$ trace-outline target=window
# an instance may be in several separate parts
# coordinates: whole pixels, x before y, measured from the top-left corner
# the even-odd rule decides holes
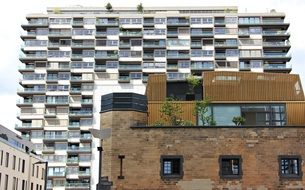
[[[9,153],[6,153],[6,157],[5,166],[8,167],[9,163]]]
[[[25,171],[25,160],[23,158],[22,163],[22,173],[26,172]]]
[[[2,167],[3,161],[3,150],[1,150],[0,153],[0,164]]]
[[[12,168],[14,171],[16,168],[16,157],[17,156],[13,155],[13,159]]]
[[[279,156],[279,174],[280,178],[302,178],[301,163],[301,157],[299,156],[289,155],[285,155],[283,156]]]
[[[169,179],[174,178],[179,179],[183,178],[183,157],[179,155],[165,155],[161,156],[161,178],[165,179]]]
[[[4,188],[4,190],[8,190],[8,175],[5,175]]]
[[[242,162],[241,156],[237,155],[223,155],[219,157],[219,164],[220,168],[219,170],[219,174],[221,178],[240,179],[242,176],[242,166],[241,162]]]

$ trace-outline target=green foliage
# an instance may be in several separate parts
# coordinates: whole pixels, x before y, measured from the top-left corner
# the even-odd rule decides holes
[[[161,119],[165,121],[165,123],[167,123],[171,125],[181,125],[181,119],[182,109],[181,105],[178,104],[173,101],[176,101],[172,98],[167,98],[166,100],[161,107],[160,111],[161,113]]]
[[[143,13],[144,9],[143,5],[142,4],[141,2],[138,6],[137,4],[137,10],[139,13]]]
[[[196,101],[195,106],[194,115],[199,117],[200,121],[201,121],[203,126],[205,125],[209,125],[213,126],[216,125],[216,121],[213,119],[212,115],[208,115],[207,113],[209,109],[209,106],[211,101],[208,98],[200,101]]]
[[[106,8],[108,12],[112,12],[113,10],[113,9],[112,5],[108,2],[106,6],[104,7]]]
[[[232,122],[237,126],[243,125],[245,123],[246,119],[244,117],[240,116],[235,116],[234,118],[233,116]]]
[[[55,7],[57,8],[54,8],[53,12],[56,14],[61,14],[61,9],[59,7]]]
[[[195,75],[190,75],[190,76],[186,78],[187,82],[189,86],[189,89],[191,93],[194,93],[194,90],[196,86],[200,85],[200,79],[194,76]]]
[[[185,126],[194,126],[193,122],[188,120],[184,120],[186,121],[182,121],[180,125]]]
[[[163,121],[159,120],[157,121],[152,125],[157,127],[161,126],[165,126],[164,125]]]

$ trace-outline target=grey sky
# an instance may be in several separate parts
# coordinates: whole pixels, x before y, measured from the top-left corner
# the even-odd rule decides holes
[[[12,129],[17,122],[16,115],[19,110],[16,106],[16,91],[19,86],[18,81],[21,76],[18,72],[20,46],[22,42],[19,36],[22,31],[20,25],[25,22],[25,15],[29,13],[42,13],[46,12],[46,7],[51,6],[57,7],[64,6],[80,5],[85,6],[104,6],[109,1],[95,0],[14,0],[4,2],[0,13],[1,31],[0,29],[1,51],[0,76],[0,124]],[[292,45],[291,51],[292,57],[291,63],[293,68],[292,73],[300,74],[302,80],[305,84],[305,70],[303,65],[305,62],[305,42],[303,35],[305,27],[304,25],[305,11],[305,0],[153,0],[113,0],[110,1],[114,8],[117,6],[135,6],[141,2],[144,6],[231,6],[238,6],[240,12],[265,12],[274,9],[279,12],[286,12],[287,21],[291,23],[290,28],[291,36],[290,40]]]

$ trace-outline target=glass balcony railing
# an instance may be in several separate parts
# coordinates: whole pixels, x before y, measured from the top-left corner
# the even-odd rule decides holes
[[[115,26],[119,24],[119,21],[117,20],[105,20],[107,19],[103,20],[105,19],[99,20],[99,18],[96,22],[96,25],[105,26]]]
[[[192,64],[191,67],[192,70],[210,70],[214,69],[214,64],[212,63],[208,64],[210,63],[205,63],[201,64]]]
[[[216,47],[221,47],[234,46],[238,46],[237,41],[236,43],[224,42],[215,42],[214,45]]]
[[[118,58],[118,54],[114,54],[100,53],[96,53],[95,56],[97,58],[111,58],[115,59]]]
[[[119,65],[119,69],[122,70],[142,70],[142,69],[141,65]]]
[[[197,31],[191,31],[191,36],[213,36],[214,35],[212,31],[211,32]]]
[[[249,64],[242,63],[242,65],[240,62],[239,67],[239,69],[242,70],[247,70],[251,69],[251,65]]]
[[[67,159],[67,163],[78,163],[79,161],[80,160],[76,157],[72,157],[74,158],[69,158]]]
[[[225,58],[226,57],[226,53],[215,53],[215,58]]]
[[[178,58],[185,59],[190,58],[190,55],[188,54],[169,54],[168,53],[167,58],[175,58],[180,59]]]
[[[181,19],[167,19],[167,25],[175,26],[178,25],[189,25],[190,24],[189,20]]]
[[[129,82],[130,80],[130,76],[119,76],[118,80],[120,81],[118,82]]]
[[[170,80],[186,80],[186,78],[191,74],[187,73],[172,73],[168,72],[167,75],[167,79]]]
[[[286,54],[288,53],[264,53],[263,55],[264,57],[268,57],[281,58],[289,57],[291,56]]]
[[[143,47],[159,48],[163,48],[166,47],[165,41],[164,43],[157,43],[151,42],[153,43],[146,42],[144,44],[143,42]]]
[[[265,64],[264,67],[264,69],[271,70],[278,70],[285,69],[283,70],[287,69],[291,69],[293,67],[289,64]]]
[[[80,176],[90,176],[91,174],[90,170],[85,170],[87,171],[79,171],[78,174]]]
[[[66,183],[66,189],[73,189],[84,188],[88,188],[89,189],[90,188],[90,184],[88,183]]]
[[[44,135],[44,139],[52,139],[56,140],[61,139],[67,139],[67,135],[46,135],[48,134]]]
[[[50,172],[49,171],[48,176],[56,176],[54,177],[61,176],[65,176],[66,175],[65,172]]]
[[[71,87],[70,90],[70,92],[75,93],[80,93],[81,92],[81,88],[77,88]]]
[[[263,31],[263,35],[273,36],[282,35],[289,35],[289,32],[285,31],[278,30],[280,31]]]
[[[71,151],[91,151],[91,147],[68,147],[68,149],[66,150]]]
[[[47,35],[52,36],[71,36],[71,32],[49,32],[49,34]]]
[[[136,32],[130,31],[126,31],[124,32],[120,32],[119,35],[122,36],[142,36],[142,32]]]
[[[271,47],[269,46],[276,47],[290,46],[290,42],[288,41],[283,41],[285,42],[281,41],[279,42],[263,42],[263,46],[267,46]]]
[[[92,115],[92,111],[79,110],[79,111],[72,110],[68,113],[71,115],[77,115],[75,116],[80,115]]]

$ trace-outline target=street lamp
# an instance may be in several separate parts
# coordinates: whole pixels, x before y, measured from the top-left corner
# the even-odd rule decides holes
[[[48,166],[48,162],[46,161],[39,161],[35,163],[34,164],[34,165],[39,164],[45,164],[45,168],[44,181],[45,182],[44,186],[44,190],[47,190],[47,180]]]
[[[89,130],[95,139],[96,138],[100,139],[100,146],[96,148],[99,152],[99,181],[96,187],[96,190],[110,190],[111,185],[112,187],[112,182],[110,182],[108,181],[108,177],[103,177],[102,174],[102,153],[103,149],[102,144],[101,142],[105,139],[109,138],[111,135],[111,128],[106,128],[104,129],[99,130],[97,129],[89,129]]]

